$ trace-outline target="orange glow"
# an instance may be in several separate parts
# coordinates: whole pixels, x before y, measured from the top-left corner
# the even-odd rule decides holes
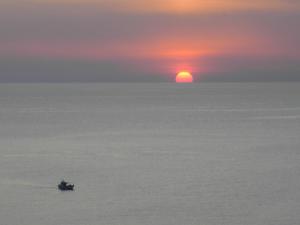
[[[194,67],[189,65],[195,60],[202,58],[221,55],[233,55],[237,54],[250,55],[264,55],[268,54],[272,55],[281,50],[278,45],[274,46],[269,40],[258,36],[246,34],[233,36],[216,33],[208,36],[202,37],[196,33],[191,37],[181,37],[183,38],[166,37],[162,35],[158,35],[154,38],[144,39],[135,39],[131,41],[107,41],[103,43],[96,41],[63,41],[59,42],[45,41],[38,41],[6,42],[0,45],[1,52],[7,51],[7,55],[10,52],[20,55],[42,56],[66,58],[79,58],[96,60],[105,59],[125,59],[153,59],[174,61],[173,66],[177,65],[178,67],[172,69],[172,71],[187,71],[194,72]]]
[[[193,83],[193,77],[190,72],[184,71],[180,72],[179,72],[176,77],[176,83]]]
[[[44,4],[82,4],[95,5],[104,10],[114,11],[145,12],[154,13],[152,12],[169,13],[191,13],[204,12],[229,11],[267,10],[280,11],[300,11],[300,4],[298,1],[268,0],[260,1],[262,0],[254,0],[250,1],[240,0],[174,0],[142,0],[144,1],[136,0],[113,0],[109,1],[105,0],[28,0],[24,2]],[[10,0],[13,2],[21,2],[25,0]]]

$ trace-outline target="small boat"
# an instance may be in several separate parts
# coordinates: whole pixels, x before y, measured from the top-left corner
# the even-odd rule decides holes
[[[62,191],[73,191],[74,189],[74,184],[69,184],[63,180],[59,185],[58,183],[58,189]]]

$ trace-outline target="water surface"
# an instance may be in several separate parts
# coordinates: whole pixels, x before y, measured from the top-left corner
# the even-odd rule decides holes
[[[164,84],[0,84],[0,224],[43,225],[191,225],[294,225],[300,222],[300,84],[294,83],[243,84],[239,83],[208,83],[188,85]],[[75,183],[75,192],[63,193],[56,190],[56,184],[63,178]]]

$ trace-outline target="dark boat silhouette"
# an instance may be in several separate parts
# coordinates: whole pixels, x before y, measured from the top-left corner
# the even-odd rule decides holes
[[[58,189],[62,191],[73,191],[74,189],[74,185],[70,184],[69,184],[63,180],[59,185],[58,183]]]

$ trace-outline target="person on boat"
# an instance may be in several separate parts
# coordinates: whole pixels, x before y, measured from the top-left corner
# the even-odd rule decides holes
[[[66,183],[63,179],[61,182],[61,185],[66,186],[67,185],[67,181]]]

